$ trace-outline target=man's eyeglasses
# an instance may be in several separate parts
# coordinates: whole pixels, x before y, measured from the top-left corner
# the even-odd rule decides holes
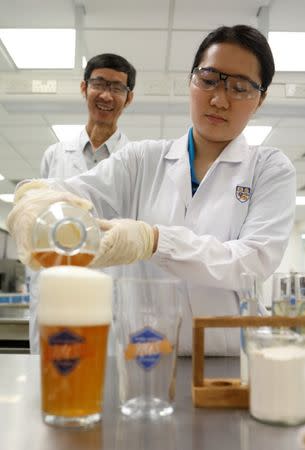
[[[108,89],[112,94],[116,95],[120,95],[122,96],[126,94],[130,91],[130,88],[124,84],[118,81],[111,81],[107,80],[102,77],[96,77],[94,78],[90,78],[87,80],[87,84],[89,84],[91,88],[100,92],[104,92]]]
[[[213,68],[195,67],[191,74],[191,81],[194,85],[203,90],[208,91],[214,90],[218,87],[221,81],[223,81],[227,93],[231,98],[243,100],[244,99],[251,99],[256,97],[258,92],[265,92],[267,89],[253,81],[245,77],[231,75],[220,72]]]

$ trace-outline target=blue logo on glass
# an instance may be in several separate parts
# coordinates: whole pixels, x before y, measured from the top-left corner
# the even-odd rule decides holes
[[[139,366],[146,370],[150,370],[157,365],[161,357],[161,355],[158,343],[162,342],[164,340],[164,336],[160,333],[156,331],[149,327],[146,327],[141,330],[135,333],[130,336],[130,340],[131,344],[136,344],[139,349],[143,348],[143,352],[139,351],[140,354],[136,355],[136,360]]]
[[[84,338],[71,331],[67,329],[66,330],[56,333],[55,333],[48,338],[48,344],[51,345],[69,345],[77,343],[81,343],[84,342]]]
[[[76,344],[82,344],[85,340],[83,337],[79,335],[67,329],[56,333],[48,337],[48,343],[50,347],[59,346],[63,348],[63,352],[59,351],[60,350],[54,352],[52,363],[59,373],[63,375],[67,375],[73,371],[80,362],[80,357],[71,354],[72,346]]]

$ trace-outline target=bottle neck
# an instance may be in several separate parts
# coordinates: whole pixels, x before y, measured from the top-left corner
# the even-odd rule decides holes
[[[69,255],[73,255],[79,252],[79,251],[85,243],[87,238],[87,232],[82,222],[76,218],[72,217],[65,217],[54,224],[54,225],[50,230],[50,241],[52,248],[59,253],[63,253]]]

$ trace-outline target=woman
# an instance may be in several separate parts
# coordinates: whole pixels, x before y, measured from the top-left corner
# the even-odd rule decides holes
[[[264,280],[277,268],[284,252],[293,222],[295,198],[295,172],[291,163],[278,149],[248,146],[242,134],[243,129],[264,100],[274,73],[273,57],[265,37],[254,28],[239,25],[232,27],[222,27],[209,34],[203,41],[196,54],[190,77],[190,107],[193,126],[186,135],[175,141],[146,141],[130,144],[88,172],[63,182],[53,182],[51,188],[29,189],[35,187],[35,182],[24,186],[16,193],[20,199],[8,220],[10,229],[16,240],[24,261],[31,261],[27,233],[23,239],[16,231],[21,218],[27,212],[27,205],[31,204],[37,215],[46,202],[59,200],[70,195],[57,190],[69,191],[91,200],[99,217],[117,220],[101,222],[101,227],[106,231],[94,266],[116,266],[116,276],[128,275],[135,277],[177,277],[185,281],[185,292],[183,298],[184,313],[180,342],[180,352],[188,355],[191,351],[191,315],[237,315],[240,311],[236,292],[240,287],[240,273],[251,271]],[[206,332],[205,353],[230,355],[239,353],[239,336],[237,330],[219,329]]]

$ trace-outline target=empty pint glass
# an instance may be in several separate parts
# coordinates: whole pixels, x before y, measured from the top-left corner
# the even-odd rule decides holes
[[[160,280],[120,279],[115,282],[114,305],[114,326],[117,346],[116,351],[119,380],[119,394],[122,413],[132,417],[152,417],[165,416],[171,414],[174,406],[178,339],[181,320],[181,283],[169,280]]]
[[[41,395],[43,419],[47,424],[62,426],[87,426],[99,421],[102,415],[103,394],[106,363],[108,330],[112,319],[111,305],[112,299],[112,279],[108,275],[85,268],[68,266],[60,266],[46,269],[42,271],[39,282],[39,293],[38,316],[40,333],[41,387]]]

